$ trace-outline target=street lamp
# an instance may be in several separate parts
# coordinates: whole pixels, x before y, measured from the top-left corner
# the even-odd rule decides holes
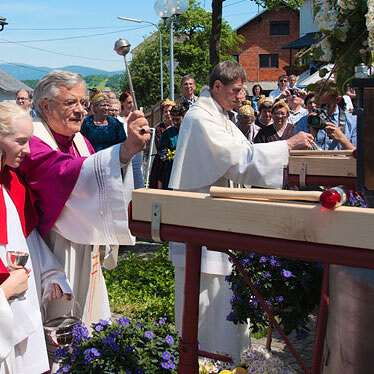
[[[1,28],[0,31],[3,31],[4,27],[4,26],[8,24],[6,21],[6,18],[2,16],[0,16],[0,24]]]
[[[146,23],[150,24],[154,26],[158,29],[159,34],[160,54],[160,90],[161,102],[163,99],[163,63],[162,44],[162,35],[159,26],[151,22],[142,20],[124,17],[116,17],[119,19],[128,21],[133,22],[142,23]]]
[[[154,7],[155,12],[157,16],[164,19],[164,23],[168,17],[170,20],[170,63],[169,67],[170,77],[170,99],[174,101],[174,62],[173,39],[173,16],[176,16],[178,23],[179,16],[187,10],[189,5],[189,0],[156,0]]]

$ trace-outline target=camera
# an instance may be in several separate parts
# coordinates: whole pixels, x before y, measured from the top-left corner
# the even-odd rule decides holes
[[[327,122],[331,122],[331,120],[325,110],[317,108],[316,108],[312,110],[312,113],[315,113],[315,115],[308,115],[307,122],[309,127],[320,130],[320,129],[324,129],[326,126]]]
[[[296,88],[291,88],[289,89],[290,95],[294,95],[298,96],[298,89]]]

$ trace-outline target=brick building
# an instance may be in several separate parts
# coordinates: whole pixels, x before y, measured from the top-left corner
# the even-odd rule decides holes
[[[287,6],[283,6],[278,10],[265,10],[243,25],[236,30],[238,34],[243,36],[245,40],[241,47],[242,52],[236,56],[237,61],[246,69],[248,82],[247,87],[250,91],[253,84],[258,83],[267,91],[277,87],[276,82],[279,75],[285,73],[284,67],[293,63],[295,51],[288,51],[281,48],[299,37],[299,12],[294,10]]]

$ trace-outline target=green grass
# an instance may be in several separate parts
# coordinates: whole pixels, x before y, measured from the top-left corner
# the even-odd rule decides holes
[[[104,271],[111,308],[113,312],[129,317],[144,318],[148,318],[151,316],[155,318],[167,317],[169,322],[174,322],[174,269],[171,263],[168,259],[168,244],[163,244],[155,254],[145,258],[136,254],[132,253],[127,257],[119,261],[118,266],[114,269],[110,271]]]

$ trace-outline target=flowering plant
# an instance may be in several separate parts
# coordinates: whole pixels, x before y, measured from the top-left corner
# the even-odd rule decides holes
[[[163,148],[159,153],[160,157],[162,161],[173,161],[175,156],[176,150],[172,150],[168,148]]]
[[[239,252],[235,255],[240,262],[267,305],[278,319],[286,334],[290,334],[295,329],[297,339],[304,339],[308,334],[308,318],[310,313],[318,303],[319,299],[322,274],[320,264],[270,256],[258,255],[254,253]],[[246,323],[248,318],[250,318],[252,332],[256,332],[268,326],[269,320],[256,298],[251,292],[237,268],[234,264],[232,272],[226,279],[230,284],[233,294],[231,300],[232,310],[226,318],[234,323]]]
[[[101,320],[96,324],[92,324],[92,334],[80,323],[75,326],[73,332],[73,341],[70,349],[66,348],[57,348],[56,357],[61,359],[61,366],[56,373],[88,373],[155,374],[177,373],[178,356],[178,338],[176,333],[166,321],[166,317],[157,321],[153,320],[148,322],[136,322],[126,318],[120,318],[116,322],[112,321]]]
[[[314,22],[316,27],[320,29],[322,36],[318,42],[312,48],[312,59],[335,64],[332,72],[334,72],[338,86],[342,88],[345,84],[353,75],[354,66],[362,62],[369,66],[373,62],[374,40],[374,0],[315,0]],[[324,75],[328,72],[322,69],[320,75]]]

